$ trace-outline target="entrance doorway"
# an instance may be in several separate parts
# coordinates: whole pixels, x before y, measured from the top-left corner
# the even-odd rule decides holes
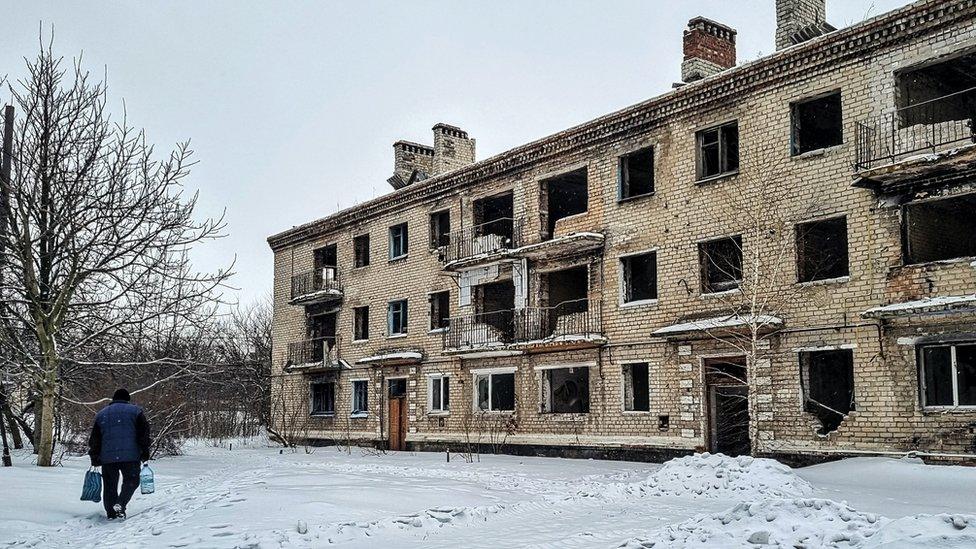
[[[718,359],[708,359],[704,362],[707,403],[708,427],[708,450],[713,453],[720,453],[731,456],[747,455],[751,454],[751,442],[749,432],[748,384],[746,374],[746,362],[744,356]]]
[[[389,436],[388,445],[390,450],[402,451],[406,449],[406,436],[408,429],[408,408],[406,394],[407,381],[404,377],[397,379],[388,379]]]

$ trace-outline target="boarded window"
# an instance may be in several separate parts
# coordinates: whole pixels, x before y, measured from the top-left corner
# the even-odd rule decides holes
[[[354,237],[353,241],[354,249],[354,266],[358,268],[366,266],[370,264],[370,243],[369,234],[365,234]]]
[[[848,243],[846,218],[842,217],[834,219],[799,224],[796,229],[798,264],[798,278],[800,282],[805,282],[849,276]]]
[[[920,263],[976,256],[976,193],[949,198],[908,204],[904,206],[904,246],[906,263]]]
[[[450,314],[450,295],[449,291],[444,291],[431,294],[429,295],[430,303],[430,329],[434,330],[448,327]]]
[[[843,349],[805,352],[800,354],[801,378],[804,389],[804,409],[815,416],[821,422],[820,434],[825,434],[836,430],[847,414],[855,409],[853,351]]]
[[[450,241],[450,233],[451,229],[450,218],[450,213],[448,209],[430,214],[430,248],[436,248],[449,245]]]
[[[742,280],[742,240],[740,236],[726,238],[699,243],[699,254],[701,270],[701,293],[713,293],[733,290],[738,288]]]
[[[354,340],[367,340],[369,337],[369,306],[364,306],[362,307],[356,307],[353,309],[354,317]]]
[[[407,334],[407,300],[397,300],[399,301],[390,302],[388,306],[388,335]]]
[[[649,368],[647,363],[623,364],[624,398],[624,409],[627,411],[649,411]]]
[[[401,257],[406,256],[408,252],[408,228],[406,223],[390,227],[389,232],[390,236],[389,251],[389,259],[395,259]]]
[[[515,373],[496,373],[476,376],[476,383],[477,391],[476,396],[478,409],[485,411],[513,411],[515,407]]]
[[[920,380],[922,387],[923,405],[929,407],[976,406],[976,342],[962,343],[923,347],[920,352],[921,364]]]
[[[840,91],[824,96],[799,102],[792,104],[792,153],[795,155],[843,144],[843,126],[841,100]]]
[[[315,382],[310,385],[311,395],[311,415],[329,415],[334,413],[335,409],[335,382]]]
[[[368,380],[356,380],[352,382],[352,414],[363,414],[368,412]]]
[[[700,131],[696,134],[697,148],[697,171],[698,179],[701,180],[726,174],[737,172],[739,167],[739,137],[737,121]]]
[[[648,252],[648,253],[623,257],[621,261],[623,278],[623,296],[624,302],[631,302],[657,299],[657,283],[656,252]]]
[[[444,412],[448,411],[450,402],[449,377],[445,376],[439,376],[437,377],[431,377],[429,382],[430,400],[429,407],[431,412]]]
[[[569,368],[548,369],[543,371],[543,396],[542,411],[550,413],[589,413],[589,367],[573,367]]]
[[[621,157],[619,161],[619,174],[620,182],[619,196],[621,200],[654,193],[654,147],[649,147]]]

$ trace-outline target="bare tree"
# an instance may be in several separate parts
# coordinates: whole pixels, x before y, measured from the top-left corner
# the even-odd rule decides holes
[[[36,396],[34,411],[39,465],[51,465],[55,440],[55,414],[59,399],[65,399],[63,379],[105,365],[92,359],[107,342],[125,342],[134,348],[149,337],[164,338],[185,326],[213,320],[219,292],[230,275],[230,269],[198,274],[191,267],[188,255],[193,245],[222,236],[222,219],[194,220],[195,196],[185,196],[182,185],[192,164],[188,143],[180,144],[160,161],[142,131],[132,128],[124,118],[113,122],[106,108],[106,88],[103,82],[94,82],[77,59],[70,67],[47,46],[26,65],[28,76],[9,87],[20,116],[14,133],[13,172],[3,191],[8,198],[7,231],[0,236],[4,263],[10,272],[2,288],[5,298],[0,306],[0,325],[10,356],[4,366],[28,377]]]

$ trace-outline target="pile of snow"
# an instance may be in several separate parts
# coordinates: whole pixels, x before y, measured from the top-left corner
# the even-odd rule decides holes
[[[968,515],[928,515],[923,514],[897,519],[889,522],[870,538],[866,547],[888,547],[892,548],[911,547],[921,547],[937,549],[969,549],[976,546],[976,516]]]
[[[660,470],[650,476],[641,488],[642,492],[659,496],[716,498],[744,500],[803,497],[812,494],[813,488],[809,483],[795,474],[791,468],[775,460],[742,456],[734,458],[719,454],[702,453],[667,461]]]

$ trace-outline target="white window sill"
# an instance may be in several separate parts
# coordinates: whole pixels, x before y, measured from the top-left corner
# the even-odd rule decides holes
[[[428,331],[428,334],[442,334],[447,332],[449,328],[446,327],[442,328],[438,328],[432,329]]]
[[[479,408],[475,408],[474,413],[478,414],[482,414],[498,416],[514,415],[515,411],[513,410],[483,410]]]
[[[364,344],[369,342],[369,340],[367,339],[355,339],[350,342],[353,344],[359,345]]]
[[[960,263],[970,263],[976,265],[976,257],[972,256],[965,257],[962,257],[918,263],[908,263],[892,268],[894,269],[917,268],[922,268],[939,266],[944,265],[952,265]]]
[[[841,276],[843,277],[838,277],[826,279],[822,279],[803,282],[796,283],[801,287],[806,287],[836,284],[846,283],[850,281],[850,276]]]
[[[427,413],[427,416],[432,417],[447,417],[451,415],[449,410],[444,410],[446,411],[431,411]]]
[[[926,406],[921,409],[923,413],[937,414],[958,413],[966,413],[971,414],[976,413],[976,405],[961,405],[957,406]]]
[[[406,254],[398,256],[389,258],[389,262],[391,263],[400,261],[404,260],[408,258],[409,254]]]
[[[387,335],[386,337],[388,339],[395,339],[407,337],[408,333],[398,333],[396,334]]]
[[[737,288],[718,292],[704,293],[700,295],[700,299],[712,299],[726,297],[737,294],[741,293],[741,289]]]
[[[658,299],[650,299],[646,300],[639,300],[627,302],[621,302],[619,306],[622,308],[631,308],[650,307],[654,307],[658,305],[659,301]]]
[[[798,154],[791,155],[791,158],[798,161],[822,157],[844,148],[844,143],[827,147],[813,150]]]
[[[354,412],[356,413],[351,413],[349,417],[351,419],[361,419],[368,418],[368,412]]]
[[[634,410],[624,410],[621,412],[625,415],[629,415],[648,416],[652,415],[652,412],[650,410],[646,411]]]
[[[334,412],[320,412],[318,413],[311,413],[309,417],[316,419],[330,419],[335,417]]]

